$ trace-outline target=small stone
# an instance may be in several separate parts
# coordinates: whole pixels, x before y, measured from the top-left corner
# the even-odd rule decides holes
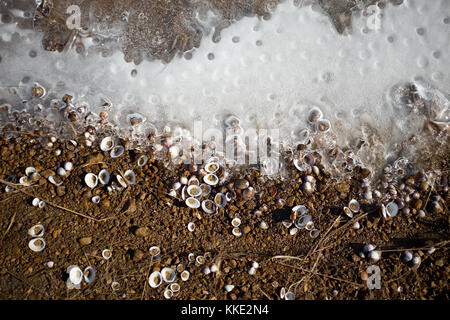
[[[243,228],[242,230],[244,234],[248,234],[251,230],[251,229],[248,225],[244,227]]]
[[[368,280],[368,275],[367,273],[363,271],[363,273],[362,271],[360,275],[361,279],[361,280],[366,281]]]
[[[87,157],[86,164],[92,164],[102,162],[104,158],[103,154],[99,153],[94,153],[92,154],[91,154]]]
[[[150,234],[150,229],[146,227],[141,227],[136,230],[135,235],[138,237],[148,237]]]
[[[130,199],[132,200],[127,201],[126,207],[128,212],[133,213],[136,211],[136,201],[134,199]]]
[[[249,182],[247,180],[243,179],[237,179],[236,181],[235,179],[234,185],[236,189],[242,189],[240,190],[247,189],[249,186]]]
[[[62,185],[60,187],[59,185],[56,189],[56,191],[57,195],[61,197],[65,195],[66,193],[66,187]]]
[[[80,244],[81,245],[83,246],[91,244],[92,240],[92,237],[82,237],[84,238],[80,238],[78,241]]]

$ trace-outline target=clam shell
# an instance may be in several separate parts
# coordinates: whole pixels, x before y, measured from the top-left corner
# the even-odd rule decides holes
[[[106,260],[110,259],[112,255],[112,253],[110,249],[104,249],[102,252],[102,257]]]
[[[112,137],[107,137],[103,138],[100,144],[100,149],[103,151],[107,151],[111,150],[114,146],[114,142]]]
[[[67,270],[69,274],[69,279],[72,284],[76,285],[80,284],[83,279],[83,273],[81,269],[77,266],[72,266],[67,269]]]
[[[43,208],[45,207],[45,201],[41,200],[40,199],[38,206],[38,207],[42,209]]]
[[[298,231],[299,229],[295,227],[291,228],[289,231],[290,235],[295,235]]]
[[[181,184],[180,182],[176,182],[172,185],[172,189],[175,190],[179,190],[181,188]]]
[[[202,196],[206,197],[210,194],[211,190],[211,186],[207,184],[204,184],[204,183],[200,185],[200,187],[202,190]]]
[[[285,300],[294,300],[295,296],[295,294],[293,292],[289,291],[287,292],[286,292],[285,296]]]
[[[198,255],[195,259],[196,263],[200,264],[200,265],[204,264],[206,260],[204,256],[199,255],[199,257]]]
[[[153,246],[149,248],[150,255],[154,257],[159,255],[161,251],[160,252],[160,248],[156,246]]]
[[[200,205],[201,205],[199,200],[193,197],[188,197],[185,202],[188,207],[193,208],[195,209],[200,207]]]
[[[103,169],[99,172],[98,177],[98,179],[100,183],[104,185],[108,184],[110,179],[110,175],[108,171],[109,170]]]
[[[185,176],[181,177],[180,178],[179,182],[183,185],[187,185],[188,181],[187,177],[183,177]]]
[[[73,163],[71,162],[66,162],[63,164],[63,168],[67,171],[71,171],[73,168]]]
[[[323,117],[323,113],[320,108],[316,107],[313,107],[309,112],[308,116],[308,120],[310,123],[314,123],[316,122]]]
[[[357,200],[353,199],[349,201],[348,208],[354,213],[355,213],[359,212],[360,208],[359,202]]]
[[[111,283],[111,288],[114,290],[112,291],[117,291],[120,289],[120,285],[119,282],[115,281]]]
[[[89,174],[86,174],[84,179],[87,186],[91,188],[95,188],[97,186],[98,182],[98,178],[95,174],[91,173],[87,173]]]
[[[206,275],[211,273],[211,271],[209,267],[207,265],[206,267],[202,269],[202,273]]]
[[[282,225],[286,228],[290,228],[292,226],[293,222],[291,220],[287,219],[286,219],[282,221]]]
[[[100,202],[100,196],[97,195],[97,196],[92,197],[91,200],[92,202],[97,204],[98,203]]]
[[[405,251],[405,253],[404,251],[402,255],[403,257],[403,261],[406,263],[412,260],[413,258],[413,254],[409,251]]]
[[[169,299],[173,297],[173,292],[168,288],[166,288],[164,292],[164,297],[167,299]]]
[[[155,272],[151,273],[148,280],[149,284],[152,288],[156,288],[160,286],[163,280],[162,277],[161,273],[158,271],[153,271]]]
[[[301,215],[303,215],[307,210],[307,208],[303,205],[298,205],[292,208],[292,212],[296,212]]]
[[[162,269],[161,272],[162,279],[166,282],[170,283],[174,281],[176,277],[175,271],[173,269],[166,267]]]
[[[40,201],[40,199],[38,198],[34,198],[32,201],[32,205],[34,206],[38,206]]]
[[[236,179],[234,182],[234,188],[242,190],[248,188],[249,186],[250,185],[248,180],[244,179]]]
[[[314,229],[310,231],[310,237],[314,239],[315,238],[320,234],[318,233],[320,233],[318,229]]]
[[[233,235],[238,237],[242,235],[242,233],[240,229],[241,228],[236,227],[232,229],[232,233]]]
[[[26,176],[24,176],[19,179],[19,183],[24,186],[30,186],[31,184],[31,180]]]
[[[187,188],[187,193],[192,197],[200,197],[202,195],[202,191],[204,191],[199,187],[201,186],[195,185],[189,185]]]
[[[385,208],[386,210],[386,214],[390,217],[395,217],[397,215],[398,211],[398,206],[395,202],[391,202],[387,204]]]
[[[180,291],[180,287],[181,288],[179,284],[177,283],[171,283],[169,287],[171,291],[175,293],[176,292]]]
[[[216,162],[210,162],[206,164],[204,168],[207,173],[214,173],[218,171],[220,167],[218,163]]]
[[[193,253],[189,253],[188,256],[188,261],[190,262],[194,262],[192,261],[196,260],[195,255]]]
[[[203,178],[204,182],[209,185],[213,186],[217,184],[219,182],[219,178],[214,174],[211,173],[206,175]]]
[[[193,232],[195,229],[195,224],[193,222],[189,222],[187,227],[190,232]]]
[[[369,260],[373,263],[379,261],[381,258],[381,251],[379,251],[373,250],[375,251],[370,251],[368,254],[368,256]]]
[[[305,226],[305,229],[309,231],[311,231],[314,227],[314,223],[313,221],[309,221]]]
[[[303,161],[297,158],[293,159],[293,161],[295,167],[297,170],[302,172],[307,171],[310,166],[307,164],[303,163]]]
[[[236,217],[231,221],[231,225],[234,227],[239,227],[241,223],[241,220],[237,217]]]
[[[125,170],[124,177],[126,181],[127,181],[129,185],[131,185],[135,184],[136,178],[135,174],[133,170],[127,170],[126,172]]]
[[[316,131],[325,133],[331,130],[331,124],[329,120],[325,119],[319,119],[315,124],[315,129]]]
[[[187,281],[189,279],[190,275],[189,271],[185,270],[181,273],[181,275],[180,276],[182,280],[183,281]]]
[[[86,283],[90,283],[94,281],[96,274],[94,268],[92,266],[88,266],[83,272],[83,276]]]
[[[56,181],[54,176],[49,176],[48,179],[48,181],[54,185],[58,186],[62,185],[62,181],[60,182],[58,182]],[[60,180],[60,178],[58,177],[56,178]]]
[[[353,218],[353,213],[351,209],[347,207],[344,207],[343,210],[346,215],[350,218]]]
[[[298,217],[295,222],[295,226],[300,229],[303,229],[307,225],[310,220],[311,222],[311,216],[309,215],[303,215],[299,217]]]
[[[199,186],[200,184],[200,183],[197,177],[193,176],[188,180],[188,181],[187,185],[192,186],[190,185]]]
[[[368,244],[364,246],[363,251],[364,252],[366,253],[369,252],[373,251],[375,248],[375,246],[371,244]]]
[[[64,168],[61,167],[57,169],[56,173],[61,176],[66,176],[67,172]]]
[[[42,224],[38,224],[33,226],[28,230],[28,235],[34,237],[42,237],[45,231],[45,229],[43,225]]]
[[[124,147],[120,145],[116,146],[111,149],[110,155],[112,158],[116,158],[121,156],[122,155],[124,151]]]
[[[168,195],[175,198],[176,196],[177,198],[177,194],[175,190],[171,189],[168,193]]]
[[[118,175],[120,174],[116,175],[116,179],[119,184],[124,188],[127,188],[127,184],[125,179],[120,175]]]
[[[202,208],[204,212],[209,213],[214,213],[216,208],[216,206],[213,201],[209,200],[206,200],[202,201]]]
[[[25,170],[25,172],[26,176],[30,176],[37,171],[36,170],[34,167],[27,167]]]
[[[265,221],[261,221],[259,225],[260,228],[264,230],[268,229],[268,226],[266,222]]]
[[[146,155],[142,155],[138,158],[137,163],[139,167],[141,167],[145,166],[145,165],[148,161],[148,157]]]
[[[43,250],[45,247],[45,242],[43,238],[35,238],[31,240],[30,240],[28,245],[31,250],[35,252],[39,252]]]
[[[220,208],[224,208],[226,205],[226,198],[224,194],[222,193],[217,193],[214,198],[214,203]]]
[[[224,122],[227,127],[235,127],[240,125],[240,119],[237,117],[233,115],[229,115],[224,121]]]
[[[251,276],[252,275],[256,274],[256,269],[257,268],[251,267],[248,272]]]

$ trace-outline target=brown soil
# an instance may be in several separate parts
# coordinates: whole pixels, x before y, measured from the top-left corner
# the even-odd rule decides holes
[[[160,162],[151,160],[143,167],[136,166],[137,151],[126,151],[121,157],[113,159],[96,144],[86,148],[84,137],[71,132],[78,145],[58,140],[52,147],[45,147],[50,137],[41,130],[26,134],[18,132],[19,128],[12,125],[4,128],[0,141],[0,176],[1,180],[0,209],[1,248],[0,259],[0,299],[163,299],[164,284],[156,289],[150,288],[147,281],[150,272],[182,263],[191,274],[190,280],[181,284],[180,294],[172,299],[279,299],[281,287],[291,287],[296,299],[448,299],[448,250],[449,194],[439,182],[410,204],[411,213],[386,220],[382,218],[377,204],[369,205],[361,196],[359,186],[366,171],[361,169],[350,180],[338,183],[321,170],[317,177],[316,190],[310,195],[304,193],[300,181],[306,177],[292,168],[293,180],[288,182],[258,178],[258,172],[251,170],[242,175],[257,192],[253,197],[233,184],[234,176],[210,193],[234,191],[237,198],[215,214],[208,214],[199,209],[190,209],[181,201],[166,195],[172,185],[181,176],[195,174],[184,166],[170,170]],[[84,175],[89,172],[97,173],[105,167],[114,175],[131,168],[136,172],[136,183],[120,192],[108,193],[104,185],[90,190],[84,182]],[[289,219],[291,207],[301,204],[306,205],[320,236],[312,240],[304,229],[292,236],[282,224],[282,220]],[[94,266],[97,276],[92,284],[83,283],[80,289],[67,290],[65,269],[71,265]],[[16,184],[28,166],[34,166],[41,175],[39,182],[29,187],[16,186],[13,192],[4,192],[11,174],[15,176],[11,182]],[[28,229],[39,223],[44,225],[46,246],[42,252],[33,252],[28,247]],[[372,263],[382,268],[381,289],[368,290],[363,273]],[[58,188],[46,179],[65,161],[73,161],[74,168]],[[381,260],[375,263],[360,258],[357,253],[369,242],[383,251]],[[413,268],[402,261],[401,251],[409,248],[422,257],[420,267]],[[342,214],[342,209],[352,197],[358,199],[363,209],[351,219]],[[240,216],[243,235],[239,238],[231,234],[231,219]],[[202,266],[188,260],[188,253],[206,256],[207,262]],[[214,263],[221,269],[218,273],[202,274],[203,267]],[[434,195],[440,195],[442,210],[434,210],[430,205]],[[152,259],[148,249],[155,245],[161,248],[160,259]],[[41,209],[30,204],[35,196],[46,201],[46,207]],[[101,252],[106,248],[112,249],[112,259],[102,259]],[[253,260],[260,264],[255,275],[248,274]],[[90,202],[93,195],[101,195],[100,204]],[[426,210],[426,218],[418,218],[417,209]],[[187,228],[189,221],[197,225],[192,234]],[[115,292],[110,285],[116,280],[121,287]],[[265,231],[258,226],[263,220],[270,227]],[[236,287],[229,293],[224,290],[226,283]],[[448,162],[442,161],[443,171],[448,173]],[[360,222],[360,230],[352,228],[354,221]],[[285,206],[277,206],[278,198],[286,201]],[[426,250],[433,245],[437,250],[430,254]],[[56,149],[63,150],[60,156],[53,154]],[[7,134],[15,136],[10,140],[4,140]],[[53,269],[45,264],[54,261]],[[288,258],[273,258],[282,255]]]

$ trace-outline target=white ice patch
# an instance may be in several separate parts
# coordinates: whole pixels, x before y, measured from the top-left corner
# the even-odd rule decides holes
[[[374,27],[374,16],[362,16],[361,12],[353,16],[351,32],[345,35],[338,34],[327,16],[314,6],[296,7],[290,0],[280,4],[268,21],[255,17],[242,19],[221,31],[221,40],[215,43],[211,36],[203,38],[200,48],[194,50],[191,60],[177,57],[169,64],[145,61],[138,66],[123,62],[123,54],[116,52],[110,57],[104,58],[94,53],[83,56],[71,50],[62,54],[43,51],[41,43],[41,35],[27,33],[21,41],[5,42],[12,37],[10,25],[0,26],[0,35],[3,40],[0,44],[0,86],[14,86],[27,76],[51,90],[60,89],[61,95],[68,92],[73,94],[78,102],[87,101],[92,106],[100,106],[100,97],[106,97],[114,103],[112,117],[124,124],[127,114],[138,112],[159,125],[170,122],[178,122],[190,130],[195,120],[203,120],[203,129],[222,126],[224,117],[231,113],[239,117],[244,128],[280,128],[281,138],[297,141],[296,133],[307,126],[307,113],[313,104],[319,106],[330,121],[338,144],[344,145],[351,137],[360,136],[366,123],[372,125],[386,141],[385,149],[389,149],[389,144],[403,140],[420,128],[421,124],[404,118],[390,102],[389,93],[394,85],[420,80],[440,90],[447,98],[450,91],[450,31],[449,27],[450,5],[449,0],[406,0],[399,6],[387,5],[376,18],[379,23]],[[132,76],[133,68],[138,72]]]

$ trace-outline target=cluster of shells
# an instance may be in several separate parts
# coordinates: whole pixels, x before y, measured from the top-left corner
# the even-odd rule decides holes
[[[28,231],[28,235],[32,237],[33,238],[29,241],[28,245],[31,250],[35,252],[40,252],[44,249],[46,245],[45,241],[43,237],[45,231],[45,227],[43,225],[39,224],[31,227]]]
[[[297,205],[291,209],[290,219],[283,220],[282,223],[285,228],[289,229],[289,234],[293,236],[297,234],[299,230],[304,229],[309,232],[309,236],[314,239],[319,236],[320,231],[315,227],[311,215],[307,214],[307,210],[306,206],[302,205]]]
[[[68,289],[81,289],[81,284],[83,280],[88,284],[93,282],[96,276],[95,269],[91,266],[86,267],[83,271],[79,266],[75,265],[71,265],[66,269],[66,273],[68,276],[66,283]]]
[[[324,118],[323,117],[323,113],[321,109],[319,107],[315,106],[309,112],[308,117],[308,121],[312,127],[315,132],[320,132],[325,133],[331,130],[331,124],[329,120]]]

